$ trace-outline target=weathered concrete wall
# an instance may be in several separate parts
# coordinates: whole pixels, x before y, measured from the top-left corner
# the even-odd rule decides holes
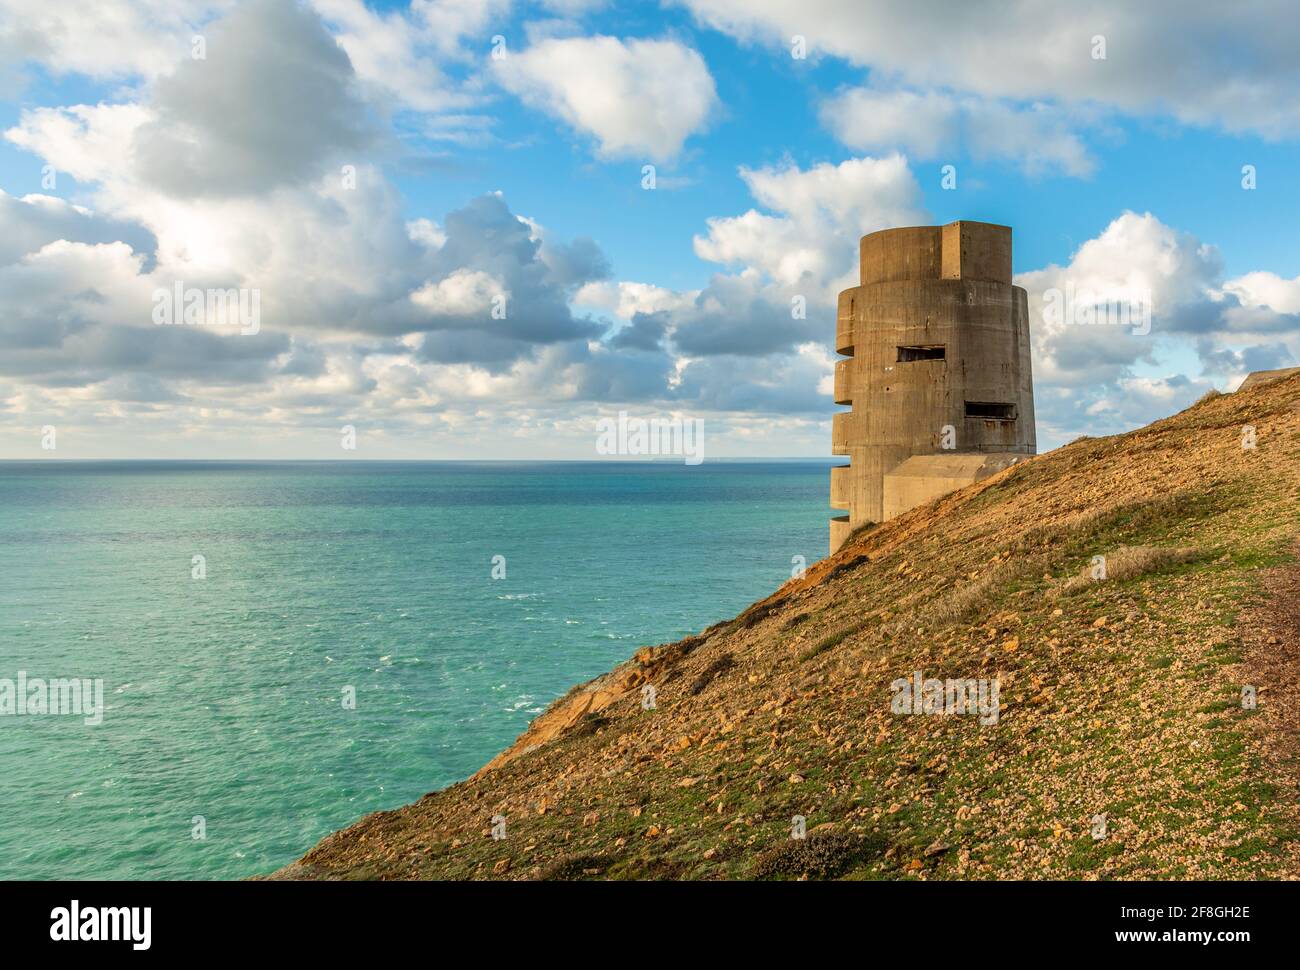
[[[885,474],[883,484],[883,518],[888,520],[910,509],[990,476],[1026,458],[1023,454],[962,454],[946,452],[941,454],[913,456]]]
[[[831,520],[832,552],[853,528],[899,514],[901,498],[885,508],[885,475],[912,456],[935,454],[1031,455],[1036,449],[1026,293],[1011,283],[1011,230],[1005,226],[963,221],[944,226],[895,229],[869,234],[860,241],[860,285],[840,293],[836,330],[836,350],[848,358],[836,363],[835,400],[852,408],[833,417],[832,453],[851,457],[850,465],[832,470],[831,505],[848,511],[848,519]],[[931,489],[911,484],[897,494],[922,495]]]

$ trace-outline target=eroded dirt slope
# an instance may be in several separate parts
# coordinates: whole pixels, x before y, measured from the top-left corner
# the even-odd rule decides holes
[[[1294,878],[1297,872],[1296,762],[1298,575],[1293,563],[1300,526],[1300,376],[1213,399],[1125,436],[1081,440],[852,538],[843,550],[736,618],[680,642],[642,650],[630,661],[556,702],[515,744],[471,779],[398,810],[373,814],[321,842],[280,878]],[[998,681],[1000,708],[996,724],[968,714],[893,714],[891,684],[915,671],[928,678]],[[808,838],[791,839],[793,817],[804,816]],[[506,839],[491,838],[492,817],[506,818]],[[642,709],[643,685],[654,685],[656,709]],[[1245,425],[1255,428],[1256,448],[1242,448]],[[1255,688],[1256,707],[1242,706],[1243,687]],[[1096,556],[1106,557],[1107,579],[1097,579]]]

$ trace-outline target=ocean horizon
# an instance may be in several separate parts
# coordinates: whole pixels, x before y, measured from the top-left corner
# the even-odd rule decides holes
[[[648,645],[672,641],[733,615],[826,554],[829,458],[712,459],[693,467],[677,461],[251,460],[6,460],[0,471],[0,684],[71,678],[103,685],[100,718],[35,711],[0,717],[0,760],[7,772],[0,832],[15,877],[114,879],[239,878],[272,871],[367,812],[396,807],[469,776],[508,744],[554,699]]]

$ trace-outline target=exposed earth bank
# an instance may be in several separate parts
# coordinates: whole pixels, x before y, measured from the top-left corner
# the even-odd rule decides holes
[[[1212,396],[1183,412],[1126,435],[1078,441],[852,537],[839,552],[735,618],[677,643],[653,647],[555,702],[514,744],[471,778],[397,810],[376,813],[329,837],[272,879],[1140,878],[1144,879],[1295,878],[1297,874],[1297,759],[1300,706],[1300,374],[1228,395]],[[916,672],[945,684],[935,713],[900,711],[899,686]],[[985,698],[983,710],[955,712],[949,680]],[[807,838],[792,838],[800,816]]]

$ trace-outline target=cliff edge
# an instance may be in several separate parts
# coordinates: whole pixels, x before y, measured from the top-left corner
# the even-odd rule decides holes
[[[676,643],[641,650],[628,662],[559,699],[510,747],[471,778],[400,809],[373,814],[330,836],[272,879],[1139,878],[1143,879],[1296,878],[1298,870],[1297,729],[1300,715],[1300,373],[1210,398],[1178,414],[1123,436],[1079,440],[851,536],[840,551],[735,618]],[[642,707],[645,684],[654,685],[654,709]],[[504,838],[493,838],[493,819],[504,819]]]

